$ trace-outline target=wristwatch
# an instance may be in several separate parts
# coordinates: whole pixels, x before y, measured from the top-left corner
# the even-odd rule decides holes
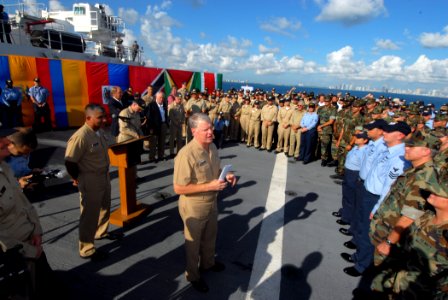
[[[388,238],[386,241],[386,244],[390,246],[394,245]]]

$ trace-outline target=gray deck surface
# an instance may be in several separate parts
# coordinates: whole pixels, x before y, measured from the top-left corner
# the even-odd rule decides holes
[[[208,273],[203,275],[210,288],[209,293],[202,295],[192,289],[184,278],[184,255],[182,225],[177,208],[177,198],[172,189],[173,160],[147,164],[147,154],[142,155],[143,164],[138,166],[138,176],[143,177],[145,182],[138,184],[137,194],[140,201],[151,206],[151,213],[131,227],[123,229],[111,225],[111,231],[123,230],[125,237],[120,241],[97,241],[98,248],[109,252],[109,258],[102,262],[93,262],[79,258],[77,249],[78,241],[79,197],[76,189],[67,178],[48,181],[47,189],[34,200],[44,231],[44,247],[50,264],[61,280],[68,288],[73,299],[245,299],[251,274],[276,154],[258,151],[236,143],[227,146],[219,152],[223,164],[232,164],[239,179],[237,188],[224,190],[219,197],[219,232],[217,240],[217,256],[227,267],[223,273]],[[339,227],[331,213],[341,206],[341,187],[329,179],[334,169],[320,167],[320,160],[304,166],[300,163],[288,162],[286,190],[292,195],[287,195],[283,215],[274,214],[279,220],[266,237],[274,241],[277,229],[283,226],[283,242],[277,254],[281,256],[282,268],[275,272],[281,272],[281,283],[278,293],[280,299],[351,299],[353,290],[360,280],[346,275],[341,270],[349,265],[340,258],[340,253],[348,250],[341,245],[349,239],[338,232]],[[32,164],[41,166],[46,165],[52,168],[63,168],[64,145],[73,130],[39,134],[40,145],[34,156]],[[112,208],[119,206],[117,170],[111,167],[112,185]],[[269,277],[257,287],[271,288]],[[265,299],[262,295],[256,299]]]

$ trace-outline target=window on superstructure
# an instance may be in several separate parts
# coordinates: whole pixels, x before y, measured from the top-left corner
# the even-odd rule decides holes
[[[89,13],[91,14],[91,25],[96,26],[97,24],[97,14],[98,13],[94,12]]]
[[[83,7],[75,6],[74,9],[74,15],[85,15],[86,13],[85,7]]]

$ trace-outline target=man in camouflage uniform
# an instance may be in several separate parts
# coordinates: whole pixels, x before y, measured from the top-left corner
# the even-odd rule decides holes
[[[364,113],[364,122],[367,123],[371,122],[373,119],[372,115],[374,110],[377,106],[377,101],[376,103],[375,99],[368,99],[366,103],[366,109]]]
[[[262,144],[260,150],[264,150],[271,151],[273,135],[275,125],[274,124],[277,120],[277,115],[278,111],[277,107],[273,104],[274,100],[274,96],[268,96],[268,102],[262,109],[261,115],[262,127]]]
[[[445,165],[434,182],[428,184],[422,183],[422,189],[431,194],[427,199],[427,203],[433,207],[435,213],[431,210],[427,211],[410,226],[403,253],[397,263],[382,271],[374,280],[372,287],[375,291],[380,291],[388,294],[389,298],[410,299],[447,299],[448,289],[448,202],[448,176]]]
[[[290,106],[290,98],[283,99],[284,105],[278,112],[277,118],[278,124],[278,129],[277,131],[278,135],[278,139],[276,151],[277,153],[284,152],[288,156],[291,127],[290,129],[290,121],[292,116],[293,110]]]
[[[321,166],[326,166],[328,162],[332,161],[331,152],[331,145],[333,130],[333,124],[336,118],[336,110],[331,104],[329,97],[324,97],[324,106],[319,108],[317,112],[319,116],[319,124],[317,128],[318,133],[320,142],[321,150]]]
[[[346,118],[347,114],[349,114],[351,110],[350,103],[348,102],[343,98],[341,100],[343,104],[342,103],[342,108],[338,111],[336,113],[335,120],[333,124],[333,136],[331,146],[331,154],[334,160],[333,161],[328,163],[327,166],[332,167],[337,167],[338,165],[339,157],[338,146],[337,146],[340,134],[342,130],[345,118]]]
[[[338,141],[338,165],[336,175],[331,178],[336,179],[342,179],[343,173],[344,171],[345,159],[347,152],[351,150],[354,144],[354,134],[356,133],[356,129],[363,126],[364,122],[363,117],[361,113],[362,108],[364,104],[362,100],[355,100],[352,105],[351,111],[345,115],[343,128],[342,129]]]
[[[305,112],[304,107],[304,103],[301,99],[297,104],[297,105],[292,111],[292,115],[290,121],[291,133],[290,131],[289,151],[288,156],[292,157],[293,155],[295,160],[298,160],[300,147],[301,132],[301,128],[300,123]]]
[[[415,132],[411,138],[405,141],[405,158],[412,163],[412,167],[399,176],[382,202],[373,208],[373,216],[370,226],[370,230],[369,234],[372,244],[376,247],[374,257],[375,266],[381,264],[385,258],[397,259],[396,255],[398,251],[391,252],[391,248],[400,243],[408,227],[425,212],[425,207],[426,201],[420,192],[421,185],[433,182],[436,178],[432,154],[440,147],[440,140],[432,134],[423,135],[421,132]]]

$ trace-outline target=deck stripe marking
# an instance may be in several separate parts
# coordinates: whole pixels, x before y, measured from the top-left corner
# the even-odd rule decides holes
[[[272,175],[266,205],[256,251],[246,299],[267,299],[272,300],[279,299],[280,293],[282,255],[284,216],[285,195],[287,172],[287,157],[281,153],[276,156],[275,164]]]

